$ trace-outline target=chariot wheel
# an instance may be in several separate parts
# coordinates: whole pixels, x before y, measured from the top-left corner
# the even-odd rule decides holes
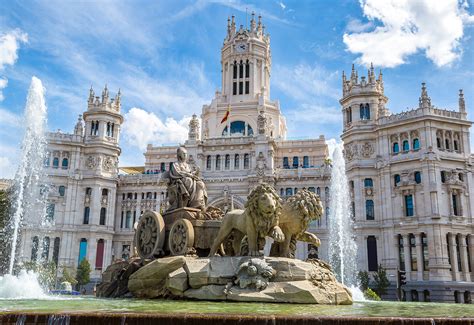
[[[185,255],[189,249],[193,247],[194,243],[194,229],[192,224],[189,220],[185,219],[177,219],[172,225],[169,234],[168,239],[168,243],[171,255]]]
[[[158,212],[147,210],[143,214],[139,220],[134,239],[137,253],[143,259],[148,259],[152,258],[156,255],[159,255],[162,251],[165,238],[165,224],[163,218]]]

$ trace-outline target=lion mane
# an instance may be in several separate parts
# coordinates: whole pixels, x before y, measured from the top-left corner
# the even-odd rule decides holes
[[[321,218],[323,212],[319,197],[314,193],[304,189],[299,191],[294,195],[288,198],[285,203],[294,211],[298,211],[302,218],[301,218],[303,233],[308,227],[310,222]]]
[[[255,187],[247,197],[247,201],[245,205],[245,209],[251,218],[254,224],[256,230],[264,236],[266,236],[273,226],[278,225],[279,219],[282,209],[282,201],[281,199],[273,187],[267,184],[260,184]],[[276,206],[271,211],[265,212],[259,207],[259,200],[260,196],[266,194],[270,194],[276,202]]]

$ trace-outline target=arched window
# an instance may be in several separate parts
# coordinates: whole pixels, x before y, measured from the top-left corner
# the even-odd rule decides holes
[[[352,111],[351,107],[348,107],[346,110],[346,122],[347,124],[352,123]]]
[[[236,169],[236,170],[240,168],[240,158],[239,154],[235,154],[234,161],[234,169]]]
[[[103,261],[105,244],[103,239],[99,239],[97,243],[96,258],[95,269],[98,270],[102,270],[103,266]]]
[[[61,197],[64,197],[66,188],[64,187],[66,186],[61,185],[60,187],[59,185],[58,192]]]
[[[244,154],[244,169],[249,169],[250,167],[249,154]]]
[[[399,152],[399,146],[398,142],[394,142],[392,146],[392,151],[395,155],[396,154]]]
[[[425,233],[421,233],[422,251],[422,257],[423,261],[422,265],[423,267],[423,271],[429,271],[429,255],[428,248],[427,237]]]
[[[42,247],[41,260],[44,261],[48,261],[49,257],[50,242],[50,238],[46,236],[46,237],[43,238]]]
[[[417,271],[417,263],[416,244],[415,237],[413,234],[409,234],[410,253],[410,257],[411,271]]]
[[[450,148],[450,143],[449,139],[445,139],[445,149],[449,150]]]
[[[309,166],[309,158],[308,156],[304,156],[303,159],[303,168],[308,168]]]
[[[90,208],[91,207],[85,207],[84,209],[83,224],[89,224]]]
[[[418,138],[414,138],[416,139],[413,139],[413,150],[419,150],[420,148],[420,143]]]
[[[329,187],[325,187],[325,199],[328,199],[329,197]]]
[[[374,204],[373,200],[366,200],[366,220],[374,220]]]
[[[402,150],[405,152],[409,151],[409,144],[408,140],[404,140],[402,143]]]
[[[398,235],[398,246],[399,262],[399,266],[400,270],[405,271],[405,261],[404,248],[403,237],[402,235]]]
[[[394,177],[394,186],[398,186],[398,185],[400,182],[400,176],[399,174],[395,174]]]
[[[102,189],[102,196],[108,196],[108,189],[104,189],[106,188]]]
[[[243,78],[244,76],[244,65],[242,60],[240,60],[239,69],[239,78]]]
[[[91,128],[90,135],[93,135],[94,133],[95,126],[95,122],[93,120],[91,123]]]
[[[79,265],[81,261],[86,258],[87,252],[87,239],[83,238],[80,240],[79,253],[78,263]]]
[[[68,158],[63,158],[62,163],[62,169],[67,169],[68,167]]]
[[[414,215],[414,208],[413,195],[409,194],[404,196],[405,206],[405,216],[410,217]]]
[[[238,62],[234,61],[233,66],[233,79],[237,79],[237,63]]]
[[[129,229],[132,228],[132,215],[131,211],[127,211],[126,213],[125,228]]]
[[[110,137],[111,135],[110,136],[111,127],[111,123],[109,122],[107,122],[106,129],[106,136]]]
[[[58,265],[59,254],[60,244],[60,239],[61,238],[57,237],[54,239],[53,248],[53,257],[52,259],[56,266]]]
[[[377,242],[375,236],[368,236],[367,239],[367,247],[368,267],[368,271],[377,271],[378,269],[377,245]]]
[[[221,159],[220,155],[216,155],[216,170],[220,170],[221,166]]]
[[[243,121],[234,121],[230,123],[230,136],[252,136],[253,134],[253,130],[251,126],[245,122]],[[226,136],[229,135],[228,132],[228,127],[226,126],[222,132],[222,136]]]
[[[317,187],[316,192],[316,193],[319,197],[321,193],[321,191],[320,187]]]
[[[230,156],[231,155],[227,154],[225,156],[225,168],[227,171],[230,167]]]
[[[365,119],[365,109],[363,104],[360,104],[360,119],[363,120]]]
[[[39,243],[39,239],[38,236],[34,236],[32,240],[31,260],[32,261],[37,261],[37,256]]]
[[[294,168],[298,168],[299,164],[299,157],[295,157],[297,156],[293,157],[292,163],[292,167]]]
[[[364,181],[364,187],[367,188],[372,188],[373,186],[373,180],[370,178],[365,178]]]
[[[285,169],[289,169],[289,161],[288,157],[283,157],[283,168]]]
[[[422,183],[421,182],[421,172],[417,171],[415,171],[414,176],[415,182],[418,184]]]
[[[291,188],[286,188],[286,196],[290,196],[293,195],[293,189]]]
[[[442,143],[440,138],[438,137],[436,138],[437,146],[438,149],[442,149]]]
[[[282,198],[285,194],[285,192],[283,188],[281,188],[280,191],[280,195]]]
[[[105,225],[106,223],[106,208],[104,207],[102,207],[100,211],[100,220],[99,224],[101,225]]]
[[[445,171],[441,171],[440,173],[441,177],[441,182],[444,183],[445,183],[446,179],[446,173]]]
[[[313,192],[311,193],[315,193],[315,187],[308,187],[308,191]]]
[[[53,160],[53,168],[58,168],[59,166],[59,158],[57,157],[56,156]]]
[[[458,178],[462,183],[464,180],[464,178],[462,173],[460,173],[458,174]]]
[[[368,103],[366,104],[365,105],[365,116],[367,120],[370,120],[370,107]]]
[[[453,141],[454,147],[453,149],[456,151],[459,151],[459,144],[457,140],[455,140]]]
[[[209,170],[211,169],[211,156],[208,155],[206,158],[206,169]]]
[[[370,120],[370,107],[368,103],[366,104],[360,104],[360,119],[363,120]]]

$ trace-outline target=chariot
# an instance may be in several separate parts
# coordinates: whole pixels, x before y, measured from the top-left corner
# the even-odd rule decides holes
[[[163,213],[163,215],[156,211],[147,210],[142,215],[136,227],[134,240],[134,244],[136,252],[142,259],[152,259],[165,256],[190,255],[207,256],[213,241],[219,230],[221,224],[222,210],[210,206],[205,214],[199,209],[184,207]]]

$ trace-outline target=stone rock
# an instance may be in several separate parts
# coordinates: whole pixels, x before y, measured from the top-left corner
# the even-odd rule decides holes
[[[147,298],[154,298],[162,296],[166,293],[166,281],[169,274],[185,265],[186,261],[185,257],[181,256],[170,257],[157,259],[143,267],[130,276],[128,283],[128,288],[134,297]]]
[[[188,276],[184,268],[179,268],[168,275],[165,286],[169,290],[172,295],[181,297],[182,295],[183,297],[183,292],[187,290],[189,288],[188,283]]]
[[[192,299],[205,300],[226,300],[226,296],[225,291],[226,285],[216,285],[212,284],[204,286],[198,289],[192,289],[194,288],[189,289],[184,292],[184,297]]]
[[[133,259],[129,261],[122,261],[115,263],[111,265],[105,270],[103,274],[102,281],[97,287],[96,295],[99,297],[107,297],[114,298],[123,297],[129,294],[128,285],[128,281],[130,276],[139,269],[143,265],[139,259]]]
[[[213,284],[220,285],[225,285],[230,282],[232,282],[236,275],[241,261],[243,259],[248,259],[251,257],[220,257],[216,256],[211,258],[187,258],[185,269],[188,275],[190,287],[197,289],[205,285],[209,285]]]
[[[256,302],[269,302],[290,303],[313,304],[352,304],[352,299],[350,294],[341,286],[338,291],[334,291],[333,288],[324,288],[315,286],[311,281],[305,280],[301,281],[279,282],[272,282],[268,284],[267,288],[261,291],[242,289],[235,286],[230,289],[227,295],[227,300],[235,301]]]

